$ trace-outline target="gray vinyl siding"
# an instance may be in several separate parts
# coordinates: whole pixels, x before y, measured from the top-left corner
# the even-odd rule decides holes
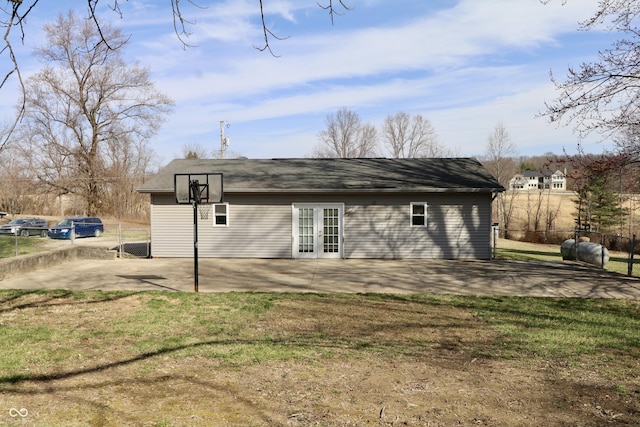
[[[486,259],[490,258],[491,196],[487,194],[454,194],[409,195],[378,200],[376,204],[360,204],[347,206],[344,222],[344,253],[346,258],[405,258]],[[425,202],[427,206],[427,227],[410,227],[410,202]]]
[[[491,195],[487,193],[439,193],[399,194],[363,193],[356,194],[226,194],[224,200],[229,203],[228,227],[213,227],[213,211],[207,220],[201,220],[198,214],[199,257],[292,258],[292,203],[344,203],[343,253],[345,258],[455,258],[490,259]],[[175,205],[172,196],[154,194],[152,198],[151,220],[152,224],[152,257],[193,257],[193,210],[191,205]],[[427,227],[410,227],[410,202],[425,202],[427,206]]]
[[[268,200],[260,200],[256,197],[249,200],[245,197],[229,197],[224,200],[229,203],[228,214],[228,227],[213,226],[213,209],[209,214],[209,219],[201,219],[198,212],[198,257],[247,258],[291,258],[291,204],[281,201],[272,202]],[[152,257],[193,257],[193,207],[189,205],[175,205],[172,196],[164,196],[154,195],[152,199],[151,219],[152,225]]]
[[[214,227],[211,219],[206,222],[206,226],[199,228],[199,252],[203,257],[254,258],[291,258],[291,205],[253,205],[234,203],[229,202],[229,227]]]
[[[193,212],[191,206],[183,205],[157,204],[159,196],[152,196],[152,200],[156,201],[151,206],[151,257],[184,257],[193,256]]]

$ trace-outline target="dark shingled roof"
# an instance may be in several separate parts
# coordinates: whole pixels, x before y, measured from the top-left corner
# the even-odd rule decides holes
[[[373,158],[369,159],[336,159],[315,158],[311,159],[200,159],[193,160],[176,159],[160,170],[158,174],[142,185],[137,191],[145,193],[169,193],[174,191],[174,173],[223,173],[224,193],[283,192],[369,192],[373,191],[392,192],[500,192],[506,190],[497,181],[477,160],[470,158],[442,158],[396,159]]]
[[[527,170],[521,174],[525,177],[550,177],[556,173],[550,170],[539,171]]]

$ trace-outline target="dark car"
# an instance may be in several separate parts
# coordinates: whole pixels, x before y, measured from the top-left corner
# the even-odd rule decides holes
[[[10,220],[10,222],[4,225],[0,226],[0,234],[5,234],[18,235],[25,237],[35,235],[43,237],[47,237],[48,224],[46,220],[38,218],[22,218]]]
[[[80,237],[100,237],[104,231],[103,223],[100,218],[94,217],[73,217],[71,218],[67,218],[61,221],[55,226],[50,228],[48,232],[48,237],[56,239],[72,239]]]

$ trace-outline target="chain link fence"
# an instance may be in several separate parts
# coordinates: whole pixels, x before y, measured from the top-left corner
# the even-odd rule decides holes
[[[123,228],[121,224],[118,224],[118,245],[117,249],[119,257],[124,258],[130,257],[141,258],[149,258],[151,255],[151,236],[149,228],[136,227],[130,228]]]
[[[0,259],[14,257],[42,251],[53,250],[70,245],[102,246],[117,252],[119,258],[149,258],[151,254],[151,238],[150,227],[145,224],[130,224],[119,222],[103,222],[104,230],[100,237],[88,237],[59,240],[48,238],[46,230],[35,233],[8,233],[0,234]]]
[[[554,230],[542,231],[494,229],[493,243],[494,249],[494,256],[500,257],[501,252],[505,257],[518,258],[519,254],[523,260],[529,257],[531,259],[554,260],[562,261],[561,244],[567,240],[571,239],[575,242],[591,242],[607,249],[609,254],[609,261],[604,264],[600,263],[599,267],[614,271],[631,276],[640,276],[640,244],[636,235],[626,236],[619,234],[603,233],[586,230]],[[499,238],[499,236],[509,235],[510,239]]]
[[[49,239],[46,233],[37,235],[27,236],[20,233],[11,234],[11,233],[0,234],[0,258],[8,258],[46,250]]]

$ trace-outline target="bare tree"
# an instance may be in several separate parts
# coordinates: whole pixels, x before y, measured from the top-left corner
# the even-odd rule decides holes
[[[640,0],[603,0],[599,2],[598,9],[591,18],[580,23],[580,29],[586,31],[597,29],[602,26],[620,33],[622,37],[609,48],[599,52],[597,61],[585,62],[576,67],[570,67],[566,78],[563,82],[551,74],[551,78],[560,94],[555,100],[546,103],[546,110],[541,114],[553,122],[560,123],[564,120],[572,124],[575,130],[583,135],[595,131],[601,133],[606,138],[615,139],[623,151],[633,147],[638,154],[638,138],[628,139],[628,131],[636,135],[640,127],[640,115],[638,110],[640,102],[640,33],[637,26],[637,21],[640,16]],[[544,4],[550,0],[543,0]]]
[[[2,122],[0,125],[0,153],[6,148],[9,140],[9,137],[17,124],[17,122],[13,123],[14,122]]]
[[[27,198],[32,190],[31,182],[28,177],[28,169],[17,151],[11,147],[6,150],[4,150],[0,156],[0,211],[5,211],[13,214],[20,213],[24,213],[28,207],[27,202]]]
[[[122,155],[127,155],[121,147],[143,143],[156,133],[172,105],[172,101],[156,90],[149,77],[149,69],[125,63],[121,54],[128,41],[119,30],[104,24],[98,32],[92,22],[79,18],[71,12],[66,16],[60,16],[55,23],[44,26],[47,44],[35,51],[46,66],[27,80],[25,85],[26,109],[22,134],[33,146],[32,154],[36,157],[42,172],[40,179],[59,194],[70,193],[80,194],[85,202],[85,209],[88,214],[94,214],[99,210],[107,189],[108,175],[114,156],[110,151],[120,150]]]
[[[513,142],[505,126],[502,122],[498,122],[493,131],[488,137],[486,148],[486,158],[487,160],[485,165],[489,171],[503,186],[507,187],[509,180],[515,172],[513,165],[513,158],[516,154],[516,146]]]
[[[345,107],[334,114],[328,114],[325,119],[326,129],[319,132],[318,136],[320,141],[314,150],[313,157],[359,158],[371,157],[375,157],[377,152],[377,132],[375,127],[370,124],[363,124],[358,114],[351,110]]]
[[[527,191],[527,204],[526,208],[527,222],[525,227],[526,231],[540,231],[541,227],[541,222],[543,218],[543,191],[537,189],[534,194],[530,191]]]
[[[556,206],[551,206],[551,196],[550,191],[547,191],[547,198],[545,218],[545,231],[550,231],[554,229],[554,225],[557,218],[560,212],[562,201],[558,199]]]
[[[106,179],[105,185],[106,189],[103,204],[103,210],[113,213],[117,219],[125,218],[148,219],[149,210],[148,197],[136,191],[148,178],[149,172],[155,164],[155,154],[145,141],[129,141],[124,139],[112,141],[107,145],[106,156],[108,165],[105,171]]]
[[[0,136],[0,150],[6,145],[21,119],[26,107],[25,84],[15,50],[15,42],[19,41],[18,45],[24,42],[27,32],[27,18],[39,4],[39,0],[7,0],[5,5],[0,7],[0,27],[3,31],[0,58],[8,59],[2,62],[8,65],[4,70],[0,70],[0,91],[11,77],[15,76],[22,94],[17,114],[10,124],[8,132]],[[165,0],[170,4],[173,18],[173,27],[177,37],[184,47],[189,47],[188,39],[190,35],[189,26],[194,25],[196,19],[188,17],[189,11],[184,10],[184,4],[195,9],[194,14],[206,7],[212,0],[203,0],[199,2],[192,0],[182,3],[178,0]],[[105,44],[109,49],[118,48],[117,44],[112,46],[108,37],[104,36],[110,31],[102,28],[104,25],[98,17],[97,12],[99,6],[104,4],[121,18],[124,16],[120,5],[122,0],[86,0],[88,9],[88,18],[99,36],[97,41]],[[261,19],[264,45],[254,47],[261,51],[267,51],[276,56],[272,50],[270,42],[272,38],[282,40],[289,36],[277,36],[268,26],[266,21],[263,0],[258,0],[258,7]],[[319,7],[327,11],[333,24],[334,17],[342,14],[341,12],[351,10],[344,0],[326,0],[326,3],[317,3]],[[68,8],[65,2],[60,2],[60,7]]]
[[[443,157],[452,157],[455,153],[438,142],[438,136],[430,121],[426,119],[420,114],[416,114],[412,116],[405,112],[399,112],[395,114],[387,116],[382,126],[382,138],[386,149],[393,158]]]
[[[211,153],[202,144],[196,143],[188,143],[182,146],[182,152],[183,158],[188,159],[205,159],[211,157]]]
[[[516,154],[516,147],[511,138],[505,126],[502,122],[498,122],[493,131],[488,137],[484,164],[487,169],[498,181],[502,185],[507,189],[511,178],[517,171],[517,166],[513,159]],[[517,195],[517,191],[508,191],[498,195],[496,200],[497,214],[504,232],[504,237],[509,238],[509,229],[513,216]]]

